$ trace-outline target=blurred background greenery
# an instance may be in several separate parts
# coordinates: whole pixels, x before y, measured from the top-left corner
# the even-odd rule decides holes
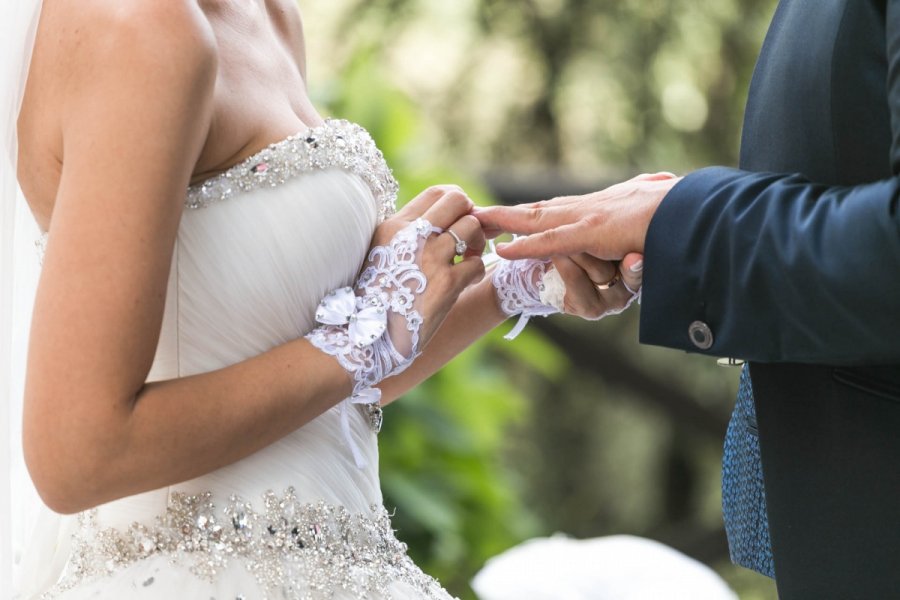
[[[307,35],[310,92],[323,113],[360,122],[374,135],[401,183],[401,202],[434,183],[461,183],[478,203],[514,203],[594,190],[644,171],[684,172],[710,164],[736,165],[743,108],[754,63],[776,0],[331,0],[325,2],[300,1]],[[738,370],[717,367],[712,360],[637,344],[638,307],[622,316],[594,323],[562,318],[538,319],[512,344],[494,332],[386,412],[380,459],[387,506],[396,508],[395,525],[417,561],[463,600],[474,598],[468,583],[486,559],[530,537],[561,532],[581,538],[627,533],[658,539],[714,567],[744,600],[776,599],[772,581],[729,564],[720,510],[720,449],[738,380]]]

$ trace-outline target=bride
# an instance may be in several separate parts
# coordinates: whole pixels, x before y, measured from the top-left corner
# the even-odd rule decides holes
[[[382,409],[506,317],[567,312],[596,317],[622,308],[634,298],[613,264],[579,257],[500,263],[487,278],[481,254],[486,242],[469,198],[455,186],[430,187],[394,215],[397,184],[370,136],[357,124],[321,118],[306,94],[302,24],[294,0],[44,0],[42,8],[31,0],[37,34],[19,50],[28,77],[8,82],[21,109],[12,113],[9,155],[18,152],[18,183],[42,235],[43,265],[34,303],[24,392],[23,447],[29,474],[44,503],[55,512],[74,515],[62,547],[28,549],[28,559],[51,572],[49,556],[62,550],[64,567],[40,593],[47,598],[305,598],[449,598],[446,592],[412,563],[391,528],[379,488],[376,439]],[[7,205],[3,236],[10,237]]]

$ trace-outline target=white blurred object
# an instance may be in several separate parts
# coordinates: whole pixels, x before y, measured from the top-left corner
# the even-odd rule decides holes
[[[638,537],[622,535],[582,540],[557,535],[550,538],[538,538],[527,541],[491,559],[472,581],[472,587],[480,600],[738,600],[737,596],[717,574],[705,565],[661,543]]]

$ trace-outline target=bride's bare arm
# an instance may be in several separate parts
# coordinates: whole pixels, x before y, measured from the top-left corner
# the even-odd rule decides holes
[[[382,404],[388,404],[432,375],[458,354],[508,318],[500,309],[490,276],[486,276],[480,282],[463,292],[455,305],[420,357],[406,370],[400,374],[385,380],[379,387],[382,391]]]
[[[382,391],[382,404],[387,404],[424,380],[489,331],[509,318],[501,309],[496,289],[489,275],[463,293],[421,356],[406,370],[394,377],[387,379],[379,386]],[[565,283],[565,313],[591,319],[599,318],[612,309],[618,309],[628,305],[633,294],[624,286],[618,286],[599,295],[593,281],[608,281],[618,270],[615,264],[584,255],[572,257],[556,257],[551,261]],[[630,289],[639,289],[641,280],[639,272],[622,269],[622,279]],[[640,257],[633,253],[622,264],[630,266]]]
[[[63,155],[61,177],[52,216],[51,234],[34,310],[25,398],[24,447],[30,474],[47,505],[60,512],[74,512],[124,496],[183,481],[239,460],[294,430],[349,395],[352,381],[335,360],[301,339],[220,371],[145,385],[160,333],[169,270],[186,188],[210,128],[217,64],[216,46],[208,25],[193,2],[108,2],[104,13],[73,20],[58,36],[64,60],[57,75],[65,80],[59,104]],[[435,260],[434,244],[424,248],[431,265],[423,268],[434,281],[428,293],[428,313],[436,328],[462,289],[477,275],[475,270],[449,272],[445,261]],[[466,213],[471,203],[455,199],[454,215]]]

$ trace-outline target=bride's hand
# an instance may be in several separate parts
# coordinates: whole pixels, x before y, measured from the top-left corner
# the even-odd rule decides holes
[[[419,247],[416,263],[428,282],[425,288],[415,301],[414,306],[421,316],[422,320],[418,333],[417,351],[421,351],[437,330],[463,290],[483,278],[485,271],[482,256],[485,246],[485,237],[478,219],[469,214],[475,205],[460,187],[452,185],[441,185],[427,188],[403,207],[397,214],[380,225],[373,236],[372,249],[389,245],[396,234],[419,219],[423,219],[443,232],[429,235]],[[448,231],[452,231],[467,247],[460,260],[457,260],[457,241]],[[399,341],[395,339],[398,349],[402,352]]]
[[[642,255],[635,253],[627,254],[621,262],[604,261],[583,252],[569,257],[560,256],[552,259],[553,265],[564,285],[564,292],[562,312],[589,320],[597,320],[609,315],[617,314],[628,308],[635,298],[635,294],[641,289],[643,261]]]
[[[335,357],[354,381],[352,401],[369,404],[377,402],[381,392],[372,388],[381,381],[406,369],[415,359],[438,329],[462,291],[485,274],[481,256],[486,242],[479,221],[469,214],[474,204],[458,187],[441,186],[427,189],[414,199],[395,216],[378,227],[366,260],[355,286],[335,290],[325,297],[316,312],[316,320],[323,325],[305,336],[315,347]]]

